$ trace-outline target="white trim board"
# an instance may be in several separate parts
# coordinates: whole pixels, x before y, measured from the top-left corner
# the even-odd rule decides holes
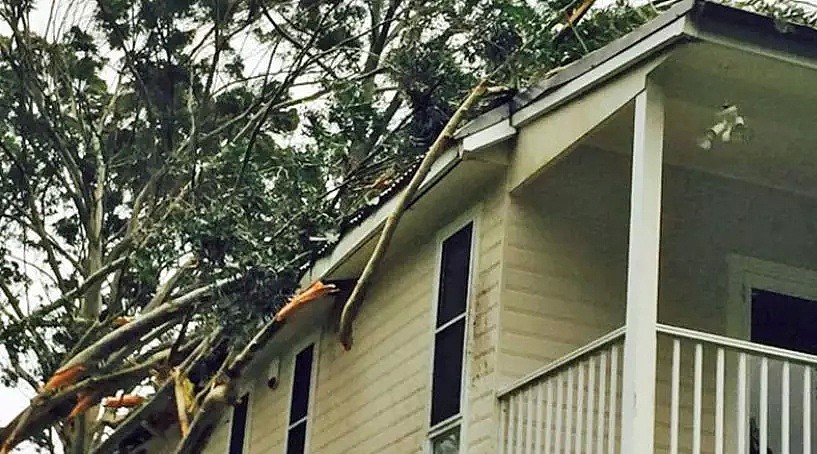
[[[244,425],[244,436],[242,446],[242,453],[249,452],[250,448],[251,432],[252,424],[254,392],[254,387],[252,386],[245,390],[242,396],[246,395],[247,401],[247,407]],[[232,441],[234,416],[235,414],[235,406],[230,406],[227,427],[227,443],[225,447],[225,452],[229,454]]]
[[[294,387],[295,357],[303,350],[311,344],[313,347],[313,355],[310,376],[309,400],[307,404],[306,428],[305,435],[304,452],[308,454],[310,448],[311,434],[314,425],[315,407],[319,361],[320,355],[321,330],[316,330],[306,336],[302,337],[295,341],[287,351],[287,355],[284,360],[285,366],[283,369],[288,376],[288,382],[287,395],[285,400],[286,406],[286,411],[284,413],[283,427],[286,427],[282,444],[284,453],[288,451],[289,432],[291,425],[289,421],[292,407],[292,394]]]
[[[475,272],[477,268],[480,227],[479,222],[479,216],[482,211],[483,203],[477,203],[476,205],[445,226],[438,230],[435,236],[434,273],[430,309],[432,314],[430,327],[431,349],[429,357],[429,366],[427,408],[425,423],[426,431],[423,453],[431,454],[431,439],[458,425],[460,429],[460,452],[467,452],[469,387],[470,383],[469,338],[471,331],[469,324],[473,319],[471,312],[475,295]],[[468,290],[464,315],[465,321],[465,327],[463,337],[463,361],[461,382],[460,413],[434,426],[430,425],[431,417],[432,395],[434,364],[434,344],[437,330],[436,325],[442,254],[442,245],[444,241],[470,223],[472,227],[469,262],[468,285]]]

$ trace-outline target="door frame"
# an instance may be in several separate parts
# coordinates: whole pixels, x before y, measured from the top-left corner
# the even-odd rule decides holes
[[[817,301],[817,271],[737,254],[729,254],[727,258],[728,278],[728,287],[726,319],[726,334],[730,337],[747,341],[751,341],[751,289],[760,289],[806,299]],[[736,370],[736,364],[731,364],[727,369],[727,387],[724,405],[727,409],[736,407],[734,374]],[[732,449],[727,452],[733,452],[736,445],[736,430],[734,418],[729,418],[730,412],[726,412],[726,445]],[[750,412],[747,412],[746,428],[749,427]],[[747,393],[748,400],[751,393]]]
[[[788,295],[795,297],[817,301],[817,271],[730,253],[727,257],[728,277],[728,290],[726,332],[729,337],[750,341],[751,319],[751,289],[755,288]]]

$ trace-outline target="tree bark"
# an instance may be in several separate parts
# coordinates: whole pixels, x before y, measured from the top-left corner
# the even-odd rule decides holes
[[[430,171],[433,164],[446,149],[450,139],[464,116],[487,90],[488,79],[484,78],[471,91],[446,124],[425,155],[418,169],[401,195],[397,205],[385,223],[377,244],[342,311],[340,325],[340,340],[346,350],[350,350],[352,343],[352,323],[362,303],[366,289],[376,269],[383,260],[389,245],[395,233],[398,224],[409,204],[413,199],[423,181]]]

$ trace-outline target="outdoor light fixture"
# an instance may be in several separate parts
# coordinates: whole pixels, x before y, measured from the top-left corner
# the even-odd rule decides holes
[[[280,362],[278,358],[274,358],[270,363],[267,369],[267,385],[270,389],[274,389],[278,386],[279,382],[280,372]]]
[[[737,106],[730,104],[724,104],[721,109],[715,116],[716,123],[705,131],[705,133],[698,139],[697,143],[699,147],[705,150],[712,149],[714,142],[718,139],[725,143],[734,142],[745,142],[748,138],[748,132],[745,120],[743,116],[739,115]]]

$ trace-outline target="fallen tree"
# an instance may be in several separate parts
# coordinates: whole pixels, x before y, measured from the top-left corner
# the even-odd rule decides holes
[[[156,414],[171,415],[183,436],[176,452],[198,452],[223,409],[233,404],[262,348],[297,308],[333,291],[327,283],[296,290],[303,270],[379,202],[384,188],[395,194],[393,177],[411,170],[423,154],[426,160],[404,194],[407,198],[459,122],[504,100],[519,86],[598,47],[646,20],[652,9],[617,6],[588,13],[588,1],[545,2],[536,9],[522,1],[491,0],[475,10],[468,1],[422,2],[375,0],[359,2],[165,2],[154,0],[134,4],[95,0],[90,22],[72,24],[55,5],[51,22],[40,30],[31,22],[32,4],[11,2],[0,6],[0,20],[11,33],[0,38],[0,109],[6,119],[0,126],[0,240],[0,378],[6,386],[26,387],[33,399],[0,433],[0,453],[28,441],[53,452],[55,439],[69,453],[114,452]],[[369,279],[363,279],[341,321],[344,345],[351,346],[351,324]],[[104,398],[110,398],[126,417],[96,418]],[[550,25],[585,14],[585,20],[557,29]],[[483,94],[495,82],[510,89]],[[492,74],[492,83],[478,81],[473,74]],[[465,106],[456,104],[476,85]],[[377,270],[375,256],[364,277]],[[384,234],[397,225],[399,213]]]

